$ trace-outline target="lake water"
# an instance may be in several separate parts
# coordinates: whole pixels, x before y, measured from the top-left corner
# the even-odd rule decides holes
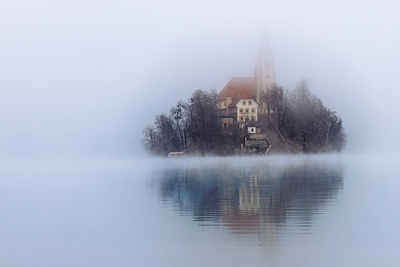
[[[395,156],[364,156],[327,155],[321,156],[284,156],[262,157],[113,160],[53,161],[2,161],[0,167],[0,266],[239,266],[400,266],[400,192],[400,161]]]

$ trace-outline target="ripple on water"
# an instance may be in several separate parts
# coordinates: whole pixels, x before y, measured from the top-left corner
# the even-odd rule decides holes
[[[301,235],[312,233],[312,226],[319,223],[319,216],[323,215],[326,209],[333,205],[334,200],[343,187],[343,168],[338,164],[333,163],[299,162],[293,164],[277,165],[260,162],[252,164],[229,165],[206,164],[200,168],[193,165],[188,166],[182,165],[170,167],[158,172],[154,175],[162,204],[185,216],[189,216],[201,227],[222,227],[238,238],[248,238],[257,237],[257,243],[261,246],[267,246],[277,239],[280,234],[283,238],[288,233]]]

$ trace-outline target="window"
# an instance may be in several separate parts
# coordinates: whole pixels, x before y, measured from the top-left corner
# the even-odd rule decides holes
[[[246,105],[246,101],[242,101],[242,105],[245,106]]]
[[[245,119],[242,117],[240,117],[240,121],[243,121]]]
[[[245,111],[247,113],[249,113],[249,109],[247,107]]]
[[[239,110],[240,113],[243,113],[243,109],[241,107]]]
[[[255,113],[255,108],[253,108],[251,109],[252,113]]]
[[[252,105],[252,101],[248,101],[248,105]]]
[[[223,106],[226,107],[226,102],[223,102]]]

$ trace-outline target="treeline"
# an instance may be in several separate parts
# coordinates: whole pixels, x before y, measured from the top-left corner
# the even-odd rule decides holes
[[[163,114],[156,116],[154,124],[145,126],[142,142],[146,150],[152,154],[165,155],[173,151],[184,151],[188,153],[229,155],[238,150],[246,135],[246,129],[241,129],[237,123],[226,128],[222,127],[219,119],[217,106],[218,96],[215,91],[208,92],[201,90],[196,90],[188,101],[180,101],[170,110],[169,114]],[[263,100],[267,103],[267,116],[257,123],[261,126],[271,124],[280,132],[283,137],[295,144],[305,153],[335,151],[340,151],[345,145],[346,141],[341,119],[332,111],[325,107],[320,99],[310,93],[306,83],[302,82],[294,91],[289,91],[280,86],[276,85],[263,96]]]
[[[310,92],[306,82],[302,81],[295,90],[289,91],[280,86],[275,86],[262,97],[266,101],[268,116],[272,119],[279,130],[285,137],[301,147],[301,151],[306,153],[315,152],[342,151],[346,143],[346,139],[341,119],[332,111],[323,105],[322,101]]]
[[[208,92],[201,90],[196,90],[192,95],[188,101],[180,101],[170,110],[169,114],[163,114],[156,116],[155,121],[153,125],[147,125],[144,130],[144,137],[142,142],[146,150],[152,154],[165,155],[173,151],[184,151],[188,153],[211,154],[225,155],[234,153],[234,149],[240,145],[244,132],[237,126],[226,129],[222,129],[218,116],[218,111],[217,107],[218,97],[215,91]]]

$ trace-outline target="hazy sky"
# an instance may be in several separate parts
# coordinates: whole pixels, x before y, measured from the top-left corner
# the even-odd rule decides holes
[[[1,4],[0,14],[0,157],[44,157],[89,155],[104,156],[127,156],[140,153],[142,128],[160,112],[167,111],[178,99],[186,99],[194,89],[221,89],[232,76],[253,76],[257,51],[264,40],[268,40],[275,60],[277,82],[292,89],[300,79],[307,78],[312,91],[343,118],[349,141],[348,152],[387,152],[399,147],[394,141],[400,134],[400,128],[397,117],[400,112],[398,103],[400,83],[400,19],[398,13],[400,5],[392,1],[195,1],[47,1],[15,1]]]

